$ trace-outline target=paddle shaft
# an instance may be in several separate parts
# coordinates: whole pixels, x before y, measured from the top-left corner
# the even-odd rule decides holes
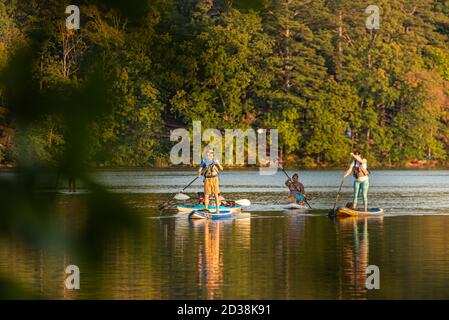
[[[184,187],[181,191],[182,192],[194,183],[199,177],[198,176],[194,178],[189,184]],[[170,198],[170,199],[166,201],[166,202],[159,206],[161,208],[163,208],[167,206],[173,199],[174,198]]]
[[[311,210],[312,208],[308,202],[305,195],[302,193],[301,192],[297,187],[295,184],[293,184],[295,188],[300,194],[304,195],[304,200],[309,207]],[[281,167],[280,167],[281,169],[290,181],[292,181],[292,180],[286,171]]]
[[[342,186],[344,182],[344,176],[341,181],[339,189],[337,195],[334,205],[332,212],[335,212],[335,210],[340,194]]]
[[[194,179],[185,187],[180,191],[182,192],[195,182],[199,177],[197,177],[199,176],[195,177],[195,179]]]

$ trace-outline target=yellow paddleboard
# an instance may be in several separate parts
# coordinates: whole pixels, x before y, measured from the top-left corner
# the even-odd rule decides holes
[[[383,215],[385,211],[381,208],[370,208],[367,212],[363,211],[359,211],[351,209],[344,207],[338,207],[336,211],[336,216],[357,216],[376,215]]]

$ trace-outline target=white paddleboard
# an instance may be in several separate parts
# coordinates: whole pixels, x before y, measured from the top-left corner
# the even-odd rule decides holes
[[[308,209],[308,207],[309,206],[295,203],[290,203],[285,206],[284,205],[284,209],[290,209],[288,210],[297,209]]]

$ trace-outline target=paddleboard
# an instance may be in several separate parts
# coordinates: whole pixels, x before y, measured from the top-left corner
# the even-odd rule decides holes
[[[378,215],[383,215],[385,211],[381,208],[370,208],[367,212],[363,211],[359,211],[344,207],[338,207],[335,213],[336,216],[359,216]]]
[[[204,210],[205,206],[201,204],[196,204],[194,205],[179,205],[177,206],[177,210],[181,213],[189,213],[193,211],[194,210]],[[233,212],[231,213],[237,213],[241,210],[242,206],[237,204],[237,205],[231,207],[225,206],[219,206],[219,210],[229,210]],[[208,206],[209,210],[213,212],[215,212],[216,208],[215,206]]]
[[[189,215],[189,219],[212,219],[214,220],[228,218],[232,217],[233,214],[232,214],[231,210],[220,210],[218,215],[214,210],[208,213],[200,210],[193,210]]]
[[[87,190],[81,190],[74,192],[66,190],[62,190],[57,192],[59,193],[57,194],[66,195],[76,195],[91,194],[91,191]]]
[[[307,205],[294,203],[290,203],[285,206],[284,205],[284,209],[292,210],[295,209],[308,209],[309,207]]]

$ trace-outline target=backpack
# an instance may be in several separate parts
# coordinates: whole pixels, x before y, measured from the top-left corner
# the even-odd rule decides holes
[[[361,163],[360,162],[358,166],[355,165],[359,162],[356,160],[354,160],[353,170],[353,174],[354,178],[358,179],[363,176],[367,176],[369,176],[370,172],[369,170],[366,170],[366,175],[363,174],[362,168],[363,164]]]

